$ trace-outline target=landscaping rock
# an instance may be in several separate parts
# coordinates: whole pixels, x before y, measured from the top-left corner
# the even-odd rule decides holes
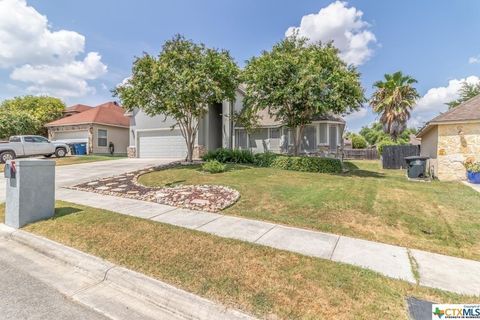
[[[109,177],[86,183],[75,185],[72,189],[95,192],[110,195],[149,201],[183,208],[213,212],[218,212],[232,205],[239,199],[240,195],[238,191],[227,187],[215,185],[179,185],[172,187],[165,187],[157,188],[140,185],[137,180],[140,175],[157,170],[163,170],[177,166],[179,163],[171,163],[159,167],[140,170],[114,177]]]

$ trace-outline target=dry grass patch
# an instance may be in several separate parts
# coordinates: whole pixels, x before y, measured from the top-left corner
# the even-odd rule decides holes
[[[298,172],[238,165],[230,165],[228,172],[212,175],[201,174],[196,167],[180,167],[150,173],[140,177],[139,182],[149,186],[161,186],[171,184],[218,184],[232,187],[240,192],[241,198],[237,203],[223,212],[228,214],[356,237],[467,258],[480,260],[480,196],[474,191],[460,183],[435,181],[430,183],[411,182],[406,179],[404,170],[382,170],[377,162],[369,161],[355,161],[352,172],[340,175]]]
[[[393,280],[360,268],[227,239],[146,220],[68,203],[58,202],[56,216],[52,219],[32,224],[24,229],[146,274],[206,297],[260,316],[274,316],[287,319],[313,319],[324,318],[347,319],[407,319],[405,296],[412,296],[433,301],[446,302],[473,302],[472,298],[416,286],[405,282]]]

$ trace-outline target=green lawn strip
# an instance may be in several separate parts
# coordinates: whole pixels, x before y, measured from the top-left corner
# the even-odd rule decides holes
[[[480,203],[478,193],[458,182],[413,182],[406,179],[404,170],[381,170],[378,161],[352,161],[348,167],[350,171],[343,174],[327,174],[287,171],[278,169],[253,167],[244,165],[230,165],[227,172],[216,174],[207,174],[200,171],[197,166],[176,168],[149,173],[140,177],[139,182],[148,186],[160,186],[182,184],[215,184],[228,186],[240,191],[241,197],[237,203],[223,212],[227,214],[356,237],[461,257],[480,260]]]
[[[34,233],[143,273],[200,295],[263,317],[299,319],[329,318],[342,319],[406,319],[407,315],[405,297],[410,296],[445,303],[473,303],[474,298],[421,287],[397,280],[393,280],[361,268],[300,255],[235,240],[226,239],[199,232],[106,211],[58,201],[55,218],[28,225],[23,230]]]
[[[100,161],[114,160],[118,159],[122,159],[126,158],[122,156],[98,155],[85,155],[83,156],[69,156],[62,158],[57,158],[53,157],[48,159],[52,159],[56,161],[56,165],[59,166],[77,164],[93,162]],[[4,172],[4,165],[0,165],[0,172]]]

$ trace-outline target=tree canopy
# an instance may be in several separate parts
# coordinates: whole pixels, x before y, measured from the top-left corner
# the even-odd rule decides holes
[[[392,74],[384,74],[384,81],[378,81],[373,84],[375,91],[370,99],[370,103],[374,112],[380,114],[380,121],[383,125],[383,130],[390,135],[393,141],[396,141],[401,134],[407,127],[407,122],[410,117],[410,113],[419,97],[417,90],[412,85],[418,82],[413,78],[399,71]]]
[[[459,91],[459,98],[449,102],[445,104],[448,105],[449,109],[452,109],[456,107],[462,103],[480,94],[480,82],[475,84],[473,83],[469,83],[465,81],[466,82],[463,82],[461,87]]]
[[[46,135],[47,131],[44,125],[61,117],[62,113],[65,109],[65,105],[60,99],[46,96],[25,96],[4,100],[0,105],[0,137],[7,138],[12,135],[27,134],[31,134]]]
[[[208,48],[203,44],[198,44],[186,39],[180,35],[176,35],[174,38],[165,42],[158,57],[147,54],[135,59],[132,70],[132,74],[125,84],[116,88],[114,92],[121,100],[124,107],[130,109],[139,108],[150,116],[163,115],[175,119],[176,125],[185,139],[188,152],[186,161],[192,161],[194,145],[198,130],[199,120],[207,113],[209,104],[235,99],[235,91],[238,85],[239,69],[228,51]]]
[[[357,110],[364,101],[364,93],[360,83],[359,74],[355,67],[346,65],[338,56],[338,49],[334,47],[332,43],[324,44],[319,42],[312,44],[307,44],[307,39],[293,35],[275,44],[271,51],[265,51],[258,57],[253,57],[247,62],[242,79],[246,86],[246,96],[244,102],[249,119],[255,119],[254,115],[260,110],[267,110],[271,117],[292,129],[294,134],[294,152],[298,153],[304,126],[310,123],[315,116],[329,114],[341,114],[352,111]]]
[[[359,134],[364,137],[370,146],[376,145],[383,141],[387,140],[393,142],[389,134],[385,133],[383,129],[383,125],[379,122],[374,122],[369,126],[365,126],[360,130]],[[417,130],[413,128],[407,128],[398,136],[397,140],[397,144],[405,144],[409,142],[409,138],[411,134],[416,134]]]

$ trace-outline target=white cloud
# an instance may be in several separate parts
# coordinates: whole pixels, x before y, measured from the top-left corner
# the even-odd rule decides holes
[[[362,19],[364,13],[354,7],[347,7],[347,2],[337,1],[332,3],[315,14],[310,14],[302,17],[301,22],[299,27],[289,27],[284,35],[289,36],[296,32],[300,36],[309,38],[313,42],[321,41],[326,42],[333,41],[335,46],[340,50],[342,59],[348,63],[355,65],[360,65],[367,61],[372,55],[373,51],[369,45],[376,42],[376,37],[369,29],[370,25]]]
[[[367,116],[368,112],[368,110],[366,107],[362,107],[362,108],[358,110],[343,117],[347,122],[352,121],[358,120],[363,118]]]
[[[469,64],[476,64],[480,63],[480,55],[476,55],[478,56],[473,56],[468,59]]]
[[[480,83],[480,78],[476,76],[469,76],[469,77],[458,79],[451,79],[446,86],[437,87],[429,89],[418,101],[414,109],[413,115],[409,125],[416,126],[420,126],[439,114],[448,110],[446,103],[456,99],[459,97],[459,91],[463,82],[474,83]]]
[[[96,79],[107,71],[106,65],[102,63],[100,54],[93,52],[88,53],[83,60],[78,60],[77,56],[84,53],[85,37],[77,32],[65,30],[52,31],[46,16],[42,15],[32,7],[27,4],[25,0],[0,0],[0,68],[11,70],[10,79],[28,83],[27,91],[36,94],[49,94],[64,98],[69,97],[79,97],[96,91],[93,87],[89,86],[87,80]]]

